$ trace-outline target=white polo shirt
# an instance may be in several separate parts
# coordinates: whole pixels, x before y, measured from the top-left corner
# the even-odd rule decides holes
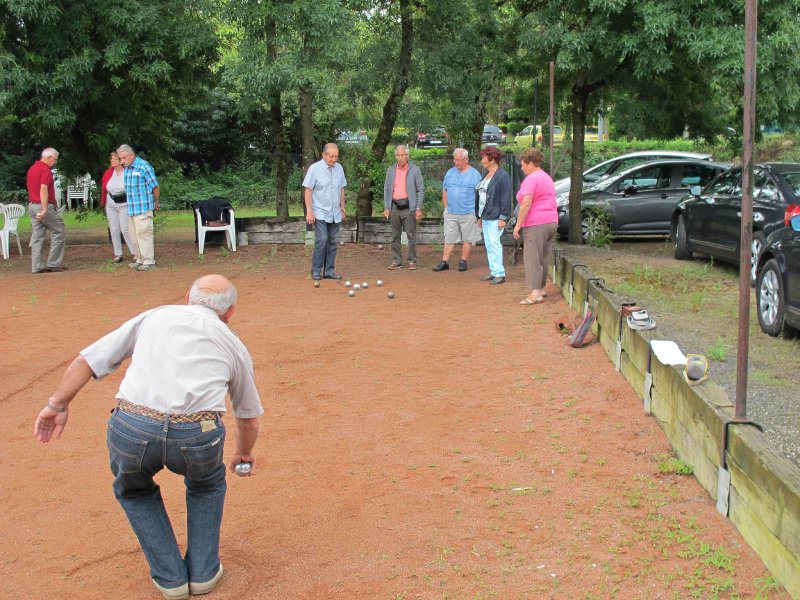
[[[264,412],[255,386],[252,361],[246,347],[212,309],[198,305],[167,305],[142,313],[80,352],[99,380],[116,370],[125,359],[132,358],[116,397],[166,413],[183,414],[205,411],[226,412],[225,396],[230,393],[234,414],[240,418],[258,417]]]

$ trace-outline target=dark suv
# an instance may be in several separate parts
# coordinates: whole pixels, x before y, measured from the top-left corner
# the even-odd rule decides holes
[[[484,127],[482,137],[482,144],[487,146],[492,145],[506,144],[506,135],[501,128],[495,125],[487,124]]]
[[[742,167],[735,167],[720,176],[703,189],[693,187],[690,195],[679,202],[672,218],[672,238],[675,244],[675,258],[682,260],[690,258],[695,252],[734,264],[739,264],[742,193]],[[786,227],[785,218],[787,207],[800,204],[800,163],[765,163],[755,165],[753,176],[753,216],[751,280],[755,284],[757,260],[767,237],[778,229]]]
[[[786,210],[784,222],[786,226],[778,229],[767,237],[757,264],[756,302],[759,325],[764,332],[775,337],[782,333],[788,337],[795,335],[800,328],[800,205],[790,205]]]

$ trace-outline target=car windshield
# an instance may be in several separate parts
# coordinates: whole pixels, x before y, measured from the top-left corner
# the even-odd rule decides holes
[[[495,126],[490,126],[488,125],[484,127],[484,133],[501,133],[502,131],[499,127]]]
[[[614,161],[607,161],[597,165],[594,167],[584,172],[584,181],[588,183],[595,183],[605,178],[614,165]]]

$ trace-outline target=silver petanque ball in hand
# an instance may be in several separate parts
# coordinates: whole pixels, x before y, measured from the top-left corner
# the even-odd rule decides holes
[[[235,467],[235,471],[238,476],[248,476],[251,471],[251,462],[239,462]]]
[[[383,285],[383,281],[379,279],[376,281],[376,285],[380,287],[381,286]]]
[[[362,288],[368,288],[368,282],[366,281],[365,280],[362,284]]]

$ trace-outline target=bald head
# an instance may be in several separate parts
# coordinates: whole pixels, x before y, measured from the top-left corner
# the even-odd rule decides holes
[[[205,306],[215,311],[223,321],[227,322],[233,312],[237,299],[237,292],[235,287],[226,277],[216,274],[210,274],[197,279],[193,284],[187,295],[188,304]]]

